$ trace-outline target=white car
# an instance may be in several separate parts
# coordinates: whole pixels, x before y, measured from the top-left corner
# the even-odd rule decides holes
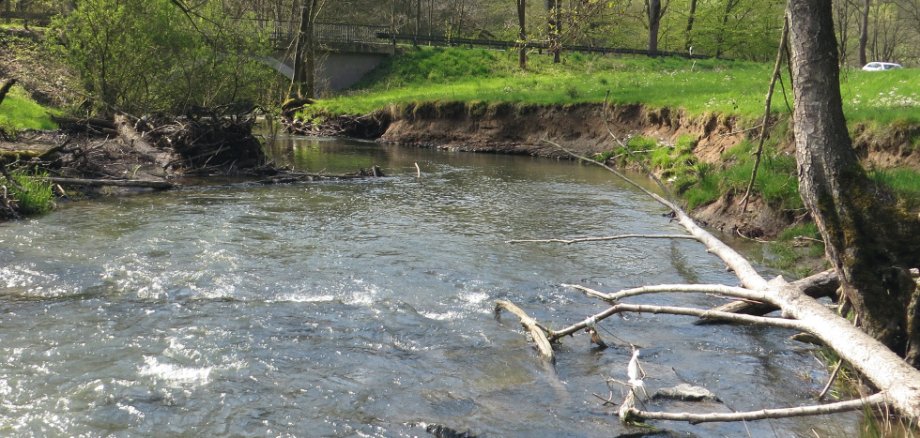
[[[900,64],[895,63],[883,62],[872,62],[865,65],[861,70],[868,71],[882,71],[903,68]]]

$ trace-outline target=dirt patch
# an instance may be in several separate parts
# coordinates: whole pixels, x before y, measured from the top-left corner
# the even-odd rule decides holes
[[[707,226],[727,234],[749,238],[772,238],[800,218],[796,218],[791,212],[771,208],[759,198],[753,197],[748,204],[746,213],[742,211],[741,199],[731,194],[725,194],[717,201],[697,209],[693,215]]]
[[[76,107],[84,100],[80,92],[81,88],[75,74],[62,63],[59,55],[54,54],[44,41],[44,33],[19,29],[0,29],[0,82],[8,78],[15,78],[34,100],[40,104],[57,108],[67,108]]]
[[[504,103],[490,105],[480,104],[447,103],[425,103],[389,109],[389,124],[379,141],[458,151],[509,153],[556,158],[567,157],[566,153],[543,141],[551,140],[577,153],[590,155],[614,149],[618,144],[608,133],[607,127],[622,139],[637,135],[648,136],[670,145],[681,135],[692,135],[697,141],[697,154],[703,161],[718,162],[722,152],[741,141],[745,136],[735,128],[736,120],[714,116],[690,117],[681,111],[662,109],[649,109],[640,105],[612,106],[606,113],[602,104],[586,104],[539,106]]]
[[[857,125],[852,133],[854,147],[864,164],[870,167],[883,168],[906,167],[920,169],[920,125],[894,124],[881,129],[865,125]]]

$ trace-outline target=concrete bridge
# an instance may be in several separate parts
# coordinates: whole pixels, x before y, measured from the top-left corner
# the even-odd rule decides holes
[[[375,26],[327,23],[317,23],[315,33],[317,40],[317,64],[316,71],[317,87],[319,95],[327,95],[347,88],[355,84],[387,58],[395,52],[395,46],[392,40],[386,37],[389,28],[385,26]],[[274,30],[271,36],[274,52],[272,56],[263,61],[290,80],[293,76],[293,43],[295,34],[293,29],[283,29],[279,26],[273,26]]]

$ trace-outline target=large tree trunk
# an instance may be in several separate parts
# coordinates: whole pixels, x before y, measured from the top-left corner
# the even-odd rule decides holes
[[[836,42],[833,31],[831,0],[790,0],[788,12],[795,102],[794,125],[800,192],[825,241],[827,254],[839,276],[845,297],[851,303],[860,323],[868,333],[902,356],[919,347],[911,339],[916,323],[908,311],[916,287],[907,270],[920,262],[920,228],[916,220],[897,210],[890,195],[874,185],[861,166],[853,149],[842,110]]]
[[[868,62],[867,55],[869,19],[871,6],[871,0],[864,0],[863,8],[861,12],[860,34],[859,39],[859,47],[858,54],[860,67],[864,65]]]
[[[516,0],[517,12],[519,27],[519,65],[520,69],[525,70],[527,62],[526,45],[527,38],[526,25],[526,0]]]
[[[650,55],[656,55],[658,51],[658,37],[662,14],[661,0],[646,0],[646,9],[648,21],[648,28],[649,32],[648,37],[648,43],[647,50]]]

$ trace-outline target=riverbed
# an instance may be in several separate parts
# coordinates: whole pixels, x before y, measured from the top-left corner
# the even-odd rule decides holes
[[[683,382],[706,387],[723,400],[710,408],[725,411],[812,404],[828,373],[806,346],[787,340],[791,332],[749,327],[695,326],[684,317],[633,315],[601,322],[601,334],[613,347],[593,349],[585,334],[564,340],[554,367],[541,361],[512,315],[494,318],[493,302],[509,299],[552,328],[575,323],[605,306],[560,285],[571,282],[606,291],[652,283],[738,283],[720,261],[695,242],[630,240],[582,245],[505,244],[508,239],[682,232],[659,205],[595,167],[532,157],[442,152],[351,141],[288,138],[277,146],[275,157],[303,171],[338,173],[379,165],[387,177],[355,181],[269,186],[241,183],[203,185],[172,192],[67,204],[45,217],[0,226],[0,434],[7,436],[426,436],[425,426],[435,424],[483,436],[608,436],[637,431],[619,424],[614,411],[594,395],[610,396],[606,378],[625,379],[630,343],[640,346],[650,390]],[[854,436],[859,414],[728,424],[653,423],[660,428],[703,436]],[[715,297],[684,296],[639,297],[633,302],[706,307],[722,302]],[[654,403],[651,409],[694,409],[690,404]],[[621,388],[613,386],[613,400],[619,402]]]

